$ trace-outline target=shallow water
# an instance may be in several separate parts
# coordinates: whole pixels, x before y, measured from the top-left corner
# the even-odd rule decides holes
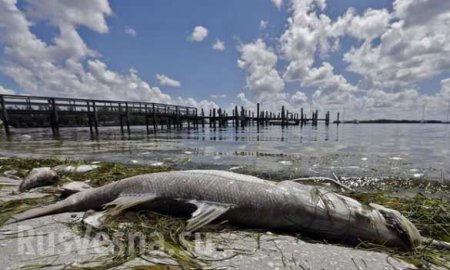
[[[428,179],[447,182],[450,178],[450,125],[440,124],[345,124],[338,126],[334,125],[313,127],[290,126],[284,129],[279,126],[266,126],[259,129],[255,126],[236,129],[232,127],[212,129],[165,131],[147,135],[144,127],[132,127],[132,135],[122,136],[118,127],[100,127],[100,134],[98,138],[91,138],[88,128],[62,128],[60,139],[53,139],[49,129],[15,129],[10,139],[0,134],[0,155],[26,157],[50,157],[95,160],[104,160],[127,163],[155,164],[165,164],[181,168],[212,168],[229,169],[235,167],[243,167],[251,170],[288,173],[297,176],[330,176],[334,174],[340,176],[361,178],[368,177],[380,178],[385,177]]]

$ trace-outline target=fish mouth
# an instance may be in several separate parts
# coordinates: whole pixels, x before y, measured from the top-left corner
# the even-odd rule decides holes
[[[371,203],[370,206],[377,210],[384,218],[386,222],[386,226],[397,234],[399,239],[401,240],[406,248],[410,250],[414,250],[421,245],[421,236],[419,232],[413,223],[412,223],[398,211],[391,209],[385,207],[377,204]]]

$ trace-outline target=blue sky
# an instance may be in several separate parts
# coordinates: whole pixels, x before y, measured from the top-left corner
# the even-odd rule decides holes
[[[87,44],[104,54],[106,60],[111,68],[123,70],[133,67],[137,69],[141,77],[150,82],[157,83],[154,74],[159,73],[165,74],[182,82],[182,89],[167,87],[166,92],[172,95],[187,97],[191,96],[198,97],[225,93],[230,97],[236,96],[245,87],[245,75],[238,67],[236,62],[240,55],[236,48],[243,42],[251,41],[266,34],[275,35],[279,34],[285,22],[285,12],[277,10],[270,1],[263,1],[251,0],[242,5],[242,1],[198,1],[194,4],[188,1],[137,1],[135,5],[118,1],[110,1],[115,14],[109,19],[111,33],[107,35],[98,35],[90,31],[83,32]],[[191,42],[187,40],[196,25],[206,26],[209,33],[203,42]],[[211,49],[212,44],[218,39],[224,41],[226,47],[225,51],[216,51]],[[138,33],[133,39],[126,35],[123,29],[127,26],[133,28]],[[272,24],[266,30],[259,30],[259,24],[263,18]],[[227,98],[221,102],[226,105]],[[259,8],[255,13],[255,6]]]
[[[262,102],[268,109],[277,110],[282,104],[294,110],[302,106],[337,111],[345,109],[347,113],[369,118],[382,117],[389,111],[392,118],[411,116],[418,104],[425,104],[430,115],[442,118],[446,111],[450,96],[450,60],[450,30],[446,26],[450,13],[450,5],[438,0],[413,1],[409,0],[349,1],[304,0],[190,1],[152,1],[88,0],[72,1],[38,0],[30,1],[0,0],[0,92],[22,94],[105,98],[112,99],[134,99],[184,104],[208,108],[220,106],[226,108],[237,105],[253,106],[257,102]],[[208,33],[198,33],[202,38],[192,38],[197,26]],[[421,13],[429,16],[416,25],[414,20]],[[218,40],[225,46],[219,50],[211,48]]]

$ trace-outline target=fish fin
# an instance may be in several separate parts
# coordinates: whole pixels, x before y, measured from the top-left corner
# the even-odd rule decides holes
[[[83,223],[97,229],[102,229],[107,221],[106,218],[107,211],[99,211],[101,212],[96,212],[85,217],[83,217]]]
[[[188,220],[187,225],[187,230],[192,231],[196,230],[208,224],[229,210],[233,205],[214,202],[199,201],[195,200],[192,200],[188,202],[197,206],[197,210],[192,213],[192,217]]]
[[[105,208],[113,207],[112,208],[106,210],[106,216],[111,217],[116,216],[125,210],[140,204],[154,200],[157,196],[155,194],[151,193],[148,193],[144,194],[128,194],[120,196],[113,201],[104,205],[104,209]]]

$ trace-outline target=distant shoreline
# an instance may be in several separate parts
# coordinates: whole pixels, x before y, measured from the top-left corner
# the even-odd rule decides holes
[[[355,120],[337,121],[333,121],[334,124],[340,123],[341,124],[393,124],[404,123],[409,124],[450,124],[450,122],[443,121],[437,120],[423,120],[425,121],[417,120],[403,120],[383,119],[377,119],[375,120]]]

